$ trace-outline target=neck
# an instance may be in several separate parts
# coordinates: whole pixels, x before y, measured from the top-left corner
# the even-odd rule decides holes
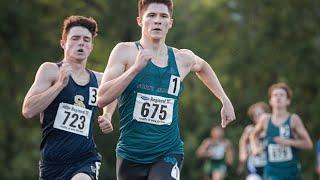
[[[273,108],[273,110],[271,111],[273,111],[272,115],[277,119],[280,119],[288,115],[287,109],[285,108]]]
[[[74,60],[66,58],[65,57],[62,61],[70,64],[72,69],[72,72],[77,75],[79,75],[83,73],[84,72],[86,72],[85,68],[86,66],[86,61],[88,60],[77,61],[79,60]]]
[[[165,44],[165,40],[163,39],[157,39],[147,38],[147,37],[142,35],[141,39],[140,40],[141,45],[145,48],[148,49],[152,49],[150,50],[156,51],[160,49],[161,49],[166,46]]]
[[[216,143],[220,142],[220,139],[212,138],[211,137],[211,142],[215,144]]]

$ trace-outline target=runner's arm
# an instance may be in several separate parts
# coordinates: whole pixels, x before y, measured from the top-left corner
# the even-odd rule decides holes
[[[208,150],[208,149],[210,142],[208,139],[204,139],[206,140],[203,140],[201,144],[198,149],[197,148],[196,154],[198,158],[205,158],[209,157]]]
[[[294,114],[293,116],[292,114],[292,127],[294,131],[298,137],[297,139],[288,139],[279,137],[275,138],[275,141],[280,144],[286,145],[294,147],[301,149],[307,149],[311,150],[313,148],[313,144],[309,135],[300,118],[298,115]]]
[[[231,143],[228,139],[227,141],[226,152],[226,162],[228,166],[232,166],[234,157],[233,156],[233,148]]]
[[[194,59],[193,64],[191,68],[191,71],[196,72],[196,73],[199,78],[210,90],[221,102],[222,104],[225,102],[229,102],[229,100],[222,87],[215,73],[209,64],[201,58],[195,55],[196,54],[190,54],[191,57],[193,55]]]
[[[28,119],[32,118],[37,115],[44,111],[52,102],[64,87],[57,81],[55,84],[54,82],[57,76],[58,70],[58,66],[57,68],[56,64],[50,63],[43,63],[39,68],[36,75],[35,80],[33,84],[26,95],[23,103],[22,112],[23,116]]]
[[[268,117],[268,115],[261,115],[260,120],[258,120],[258,122],[255,126],[253,130],[250,134],[249,136],[251,149],[252,149],[252,153],[253,155],[257,155],[261,153],[262,153],[262,148],[261,150],[258,144],[258,136],[266,129],[266,125]]]
[[[107,118],[111,121],[112,119],[112,117],[117,105],[117,101],[118,103],[117,99],[115,100],[114,101],[103,108],[103,116]]]
[[[192,53],[189,53],[189,56],[194,59],[191,67],[191,71],[196,72],[196,73],[198,77],[210,90],[215,96],[219,99],[223,106],[221,110],[221,120],[222,120],[221,124],[223,128],[229,123],[234,120],[236,119],[235,114],[233,106],[231,102],[225,93],[215,73],[209,64],[201,58]]]
[[[98,106],[101,108],[113,102],[117,97],[121,95],[121,94],[138,73],[139,72],[134,69],[136,68],[130,68],[126,71],[125,72],[126,65],[125,61],[127,57],[125,55],[128,48],[128,45],[122,44],[124,43],[119,43],[112,51],[109,58],[108,63],[103,75],[101,85],[98,91]]]
[[[250,133],[249,130],[253,128],[250,128],[250,126],[247,126],[244,130],[244,131],[240,138],[239,143],[239,163],[240,163],[244,164],[248,157],[247,146],[248,142],[250,142],[249,137]]]

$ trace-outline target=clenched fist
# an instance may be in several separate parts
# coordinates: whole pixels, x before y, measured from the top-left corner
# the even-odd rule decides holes
[[[234,109],[232,104],[229,99],[228,99],[223,102],[223,106],[221,110],[221,125],[224,129],[227,125],[228,124],[236,119]]]
[[[135,62],[133,66],[137,71],[141,71],[147,64],[152,58],[153,57],[151,51],[147,49],[140,49],[136,57],[136,58]]]
[[[102,115],[103,116],[99,116],[98,119],[98,123],[100,128],[102,132],[106,134],[111,132],[113,131],[113,127],[111,121],[111,117],[106,116]]]
[[[67,86],[69,79],[72,73],[72,69],[70,64],[65,62],[63,62],[59,70],[60,70],[59,73],[59,75],[57,83],[60,83],[63,87]]]

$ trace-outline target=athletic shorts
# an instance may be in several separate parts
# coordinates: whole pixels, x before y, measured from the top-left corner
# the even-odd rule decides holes
[[[204,173],[209,176],[213,175],[212,174],[212,173],[217,172],[222,173],[224,175],[226,174],[227,168],[225,163],[223,162],[217,162],[207,161],[204,166]]]
[[[79,173],[83,173],[88,175],[90,176],[92,180],[98,180],[99,171],[101,163],[100,161],[86,160],[87,161],[82,161],[71,164],[48,165],[43,163],[40,160],[39,165],[39,179],[42,180],[69,180],[74,176]]]
[[[274,169],[265,167],[264,172],[263,180],[300,180],[300,176],[299,169],[295,167],[283,169]]]
[[[263,177],[263,175],[264,167],[254,167],[249,169],[248,167],[248,172],[249,176],[251,174],[256,174],[262,177]]]
[[[180,174],[183,162],[183,155],[168,155],[153,163],[145,164],[136,163],[122,158],[121,157],[117,157],[117,164],[116,168],[117,174],[117,180],[179,180],[180,178]]]

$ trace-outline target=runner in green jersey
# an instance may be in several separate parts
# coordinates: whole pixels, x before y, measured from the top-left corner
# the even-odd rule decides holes
[[[264,179],[269,180],[294,180],[299,179],[299,162],[297,150],[300,149],[307,149],[311,150],[313,146],[311,139],[300,118],[298,115],[289,113],[287,110],[292,96],[292,91],[285,83],[278,83],[271,86],[268,91],[269,97],[269,102],[272,108],[272,114],[266,114],[262,115],[250,137],[252,144],[252,148],[253,154],[258,154],[263,151],[258,146],[258,141],[259,135],[262,131],[266,131],[267,148],[266,152],[267,156],[267,163],[264,169]]]
[[[117,99],[119,105],[120,121],[120,135],[116,150],[117,158],[117,178],[121,180],[124,179],[179,179],[183,156],[183,143],[181,139],[178,124],[179,118],[178,116],[179,98],[183,88],[182,83],[183,80],[189,72],[196,72],[200,79],[221,102],[223,106],[221,110],[222,122],[223,127],[235,119],[234,109],[231,103],[220,84],[214,72],[209,64],[189,50],[170,47],[165,44],[166,34],[173,24],[172,13],[172,0],[139,0],[139,15],[137,19],[138,24],[141,28],[141,39],[136,42],[123,42],[118,44],[111,52],[107,66],[103,76],[102,85],[98,93],[98,107],[104,107],[110,104],[113,106],[113,102]]]
[[[217,126],[216,126],[212,128],[210,133],[210,137],[203,140],[203,141],[197,150],[196,153],[199,158],[203,158],[205,159],[204,170],[205,176],[209,177],[209,179],[214,180],[220,180],[225,178],[226,177],[227,169],[227,165],[228,167],[232,166],[233,160],[233,149],[231,144],[229,140],[224,137],[224,132],[222,128]]]

